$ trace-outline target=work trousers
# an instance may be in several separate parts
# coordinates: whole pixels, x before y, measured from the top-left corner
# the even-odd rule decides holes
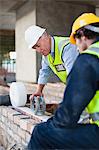
[[[59,150],[57,149],[66,150],[71,150],[69,149],[78,150],[99,150],[99,127],[97,125],[93,124],[94,125],[88,124],[77,124],[77,126],[69,128],[65,127],[57,127],[50,121],[42,123],[41,123],[36,126],[35,127],[32,134],[30,141],[28,145],[28,150]]]

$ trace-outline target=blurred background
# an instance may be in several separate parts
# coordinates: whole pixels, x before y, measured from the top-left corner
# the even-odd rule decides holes
[[[41,26],[47,29],[48,33],[52,35],[69,36],[70,34],[72,24],[75,19],[81,14],[85,12],[92,12],[97,14],[95,15],[99,15],[99,0],[45,0],[0,0],[0,84],[5,84],[14,81],[21,81],[25,82],[36,83],[37,81],[38,76],[38,72],[41,66],[40,67],[41,56],[34,51],[30,50],[28,50],[24,37],[24,33],[27,27],[33,24]],[[53,78],[57,78],[55,77],[54,76],[51,81],[53,81]]]

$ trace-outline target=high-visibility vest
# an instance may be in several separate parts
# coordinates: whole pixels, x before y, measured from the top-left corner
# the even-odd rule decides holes
[[[96,93],[90,103],[88,104],[87,109],[87,110],[90,115],[91,121],[91,123],[95,123],[96,124],[99,126],[99,90],[97,90]],[[88,49],[81,53],[86,53],[97,56],[99,59],[99,42],[95,42],[97,43],[92,44]]]
[[[67,73],[66,72],[66,68],[65,70],[64,64],[62,60],[62,54],[65,46],[69,44],[69,38],[65,37],[60,37],[54,36],[54,59],[51,55],[50,53],[47,57],[48,61],[50,67],[53,71],[60,79],[63,83],[66,83]],[[59,47],[59,45],[61,41],[61,45]]]

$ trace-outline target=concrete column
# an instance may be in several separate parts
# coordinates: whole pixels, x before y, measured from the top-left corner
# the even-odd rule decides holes
[[[1,29],[6,30],[14,30],[15,29],[16,15],[15,13],[9,13],[3,12],[1,13],[0,11],[0,29],[3,30]]]
[[[17,18],[16,25],[16,48],[17,60],[16,67],[17,65],[16,72],[16,80],[20,81],[31,82],[36,82],[37,78],[36,63],[36,52],[30,49],[28,49],[27,45],[24,38],[24,34],[27,27],[33,24],[36,24],[36,8],[35,1],[33,0],[34,1],[30,1],[27,3],[16,12],[16,20]]]
[[[96,7],[96,15],[99,16],[99,7]]]

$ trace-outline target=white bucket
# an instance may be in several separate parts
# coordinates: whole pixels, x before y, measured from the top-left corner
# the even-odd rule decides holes
[[[26,89],[23,83],[21,82],[13,82],[10,86],[10,98],[12,106],[17,107],[21,106],[25,106],[27,99],[27,94]]]

